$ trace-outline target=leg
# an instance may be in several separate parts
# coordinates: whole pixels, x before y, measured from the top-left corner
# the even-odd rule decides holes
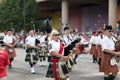
[[[34,65],[37,63],[32,63],[30,60],[29,63],[31,69],[31,73],[34,74],[35,74]]]
[[[74,59],[73,59],[75,63],[75,65],[76,63],[77,65],[76,60],[78,56],[79,55],[75,55]]]
[[[12,61],[15,59],[13,58],[9,58],[10,63],[9,68],[12,68]]]

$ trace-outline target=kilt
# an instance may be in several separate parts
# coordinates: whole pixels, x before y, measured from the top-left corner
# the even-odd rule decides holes
[[[42,61],[42,59],[44,59],[44,61],[47,56],[47,49],[46,51],[45,47],[39,47],[41,48],[37,49],[37,53],[39,56],[40,61]]]
[[[110,60],[113,56],[114,55],[108,54],[110,53],[106,53],[102,52],[104,53],[102,57],[101,66],[101,70],[102,68],[101,72],[102,70],[105,74],[114,73],[112,74],[117,74],[119,70],[118,69],[118,65],[113,65],[115,66],[110,65]],[[114,56],[115,57],[116,61],[118,60],[117,56]]]
[[[67,66],[64,60],[60,60],[59,58],[59,61],[55,63],[54,60],[53,62],[50,62],[46,76],[47,77],[53,77],[54,75],[54,78],[56,74],[55,73],[57,73],[57,75],[59,79],[66,78],[68,77],[69,73],[64,73],[62,65],[66,65],[64,66],[64,70],[66,66],[68,72],[68,70]],[[55,71],[54,68],[55,70],[55,66],[56,66],[56,72],[53,72]],[[54,63],[55,65],[54,67]]]
[[[92,44],[90,52],[92,55],[95,55],[93,56],[97,58],[98,57],[98,53],[96,45]]]
[[[101,47],[100,45],[97,46],[98,58],[102,58],[102,54]]]
[[[39,59],[36,49],[31,48],[27,48],[29,49],[26,49],[26,53],[25,60],[27,62],[32,62],[33,63],[38,61]]]
[[[47,70],[46,77],[51,78],[55,77],[54,76],[52,69],[53,66],[53,62],[49,62],[49,65]]]
[[[79,47],[80,52],[82,53],[84,50],[84,45],[82,44],[80,44]]]
[[[74,59],[73,61],[72,57],[70,57],[69,60],[66,61],[66,64],[69,70],[73,68],[75,64]]]
[[[63,78],[67,78],[69,74],[68,73],[64,73],[63,69],[67,68],[65,69],[68,71],[67,65],[66,65],[65,61],[58,61],[58,66],[57,64],[58,70],[58,72],[60,79]],[[61,66],[64,65],[64,67]]]

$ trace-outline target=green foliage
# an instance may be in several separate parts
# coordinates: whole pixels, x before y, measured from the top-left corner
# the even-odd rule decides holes
[[[13,27],[14,27],[16,31],[19,31],[23,29],[24,27],[24,19],[23,21],[24,17],[24,0],[3,0],[1,4],[0,2],[0,30],[2,30],[2,31],[6,29],[10,29],[13,23]],[[31,21],[34,21],[36,19],[36,15],[39,15],[36,13],[39,13],[37,7],[37,2],[36,4],[35,0],[25,0],[25,25],[26,23],[25,28],[26,30],[31,28],[32,24],[31,25]]]

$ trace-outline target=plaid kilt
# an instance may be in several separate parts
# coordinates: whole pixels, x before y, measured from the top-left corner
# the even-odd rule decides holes
[[[63,78],[67,78],[69,74],[64,74],[62,70],[61,65],[65,63],[66,62],[58,61],[56,64],[57,68],[56,72],[57,70],[57,74],[60,79]],[[51,78],[55,77],[54,76],[53,69],[53,62],[50,62],[49,65],[46,75],[46,77]]]
[[[102,58],[102,54],[101,47],[100,45],[97,46],[98,58]]]
[[[119,70],[118,69],[118,65],[113,65],[115,66],[110,65],[110,60],[113,56],[113,55],[112,55],[108,53],[104,53],[102,57],[101,66],[101,70],[102,68],[101,72],[102,70],[105,74],[114,73],[112,74],[117,74]],[[117,56],[114,56],[115,57],[116,61],[118,60]]]
[[[47,69],[46,77],[51,78],[55,77],[54,76],[52,69],[53,65],[53,62],[49,62],[48,71]]]
[[[94,44],[93,46],[92,44],[90,52],[92,55],[95,55],[93,56],[97,58],[98,57],[98,53],[97,48]]]

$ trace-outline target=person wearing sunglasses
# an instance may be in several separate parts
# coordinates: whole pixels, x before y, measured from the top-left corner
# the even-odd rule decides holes
[[[118,61],[117,55],[120,55],[120,52],[115,52],[115,42],[112,35],[112,26],[111,25],[107,25],[105,28],[105,33],[104,31],[105,35],[101,41],[101,45],[103,53],[101,64],[103,72],[104,72],[104,80],[114,80],[117,75],[119,70],[118,69],[117,61]]]
[[[55,67],[58,66],[56,64],[62,59],[65,61],[69,59],[69,56],[64,56],[64,45],[63,47],[62,43],[59,38],[59,32],[56,30],[52,30],[50,37],[50,41],[48,46],[49,52],[51,56],[51,59],[53,63],[52,72],[53,70],[54,79],[57,80],[67,80],[68,75],[64,74],[64,77],[62,73],[61,75],[61,72],[59,68],[60,67]],[[57,73],[57,68],[58,68],[58,72]],[[59,72],[59,76],[58,78],[58,74]]]

